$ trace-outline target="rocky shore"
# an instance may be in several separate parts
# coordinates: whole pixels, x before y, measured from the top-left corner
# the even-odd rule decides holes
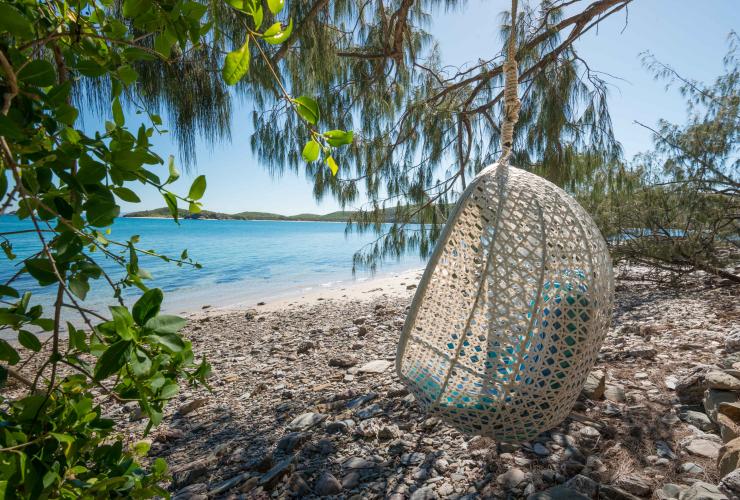
[[[414,400],[396,378],[393,365],[396,344],[415,285],[410,279],[391,291],[377,290],[363,298],[316,298],[286,307],[255,306],[247,311],[205,313],[192,321],[187,331],[196,352],[206,354],[213,365],[212,390],[184,390],[161,425],[152,435],[152,455],[166,458],[173,474],[171,489],[176,499],[309,497],[422,499],[447,498],[611,499],[668,498],[716,500],[740,496],[740,360],[740,287],[697,275],[677,289],[642,280],[640,270],[621,270],[617,283],[613,324],[581,398],[563,424],[530,442],[514,445],[463,435],[433,417],[422,414]],[[115,416],[133,437],[144,425],[134,408],[125,408]]]

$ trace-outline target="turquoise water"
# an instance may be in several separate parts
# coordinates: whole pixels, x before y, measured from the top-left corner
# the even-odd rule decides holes
[[[315,222],[183,220],[179,225],[164,219],[119,218],[112,227],[110,239],[124,241],[133,235],[140,235],[139,248],[156,250],[171,257],[178,257],[187,248],[190,257],[202,265],[202,269],[180,267],[153,257],[141,256],[139,264],[154,276],[148,285],[162,288],[166,294],[165,309],[178,312],[197,309],[206,304],[214,307],[259,300],[324,287],[348,284],[355,279],[364,280],[372,276],[366,271],[361,271],[353,278],[351,271],[353,253],[376,237],[372,235],[344,235],[344,223]],[[20,260],[39,249],[35,234],[10,236],[17,259],[10,261],[0,251],[0,283],[5,283],[18,269]],[[16,284],[19,289],[33,291],[36,303],[51,304],[54,287],[40,287],[25,274]],[[102,281],[94,285],[85,303],[98,310],[111,303],[111,291],[103,285]],[[378,274],[401,271],[423,265],[418,257],[410,256],[401,260],[385,263]],[[0,233],[32,228],[31,223],[12,216],[0,216]],[[115,278],[126,274],[111,260],[102,259],[101,266]],[[130,289],[123,294],[129,298],[141,293],[135,289]]]

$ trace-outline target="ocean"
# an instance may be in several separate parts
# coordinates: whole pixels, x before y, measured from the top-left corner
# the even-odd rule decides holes
[[[118,218],[112,227],[110,240],[124,241],[133,235],[140,235],[139,247],[177,258],[187,248],[189,257],[202,265],[201,269],[176,265],[151,256],[141,255],[138,264],[154,277],[146,282],[148,286],[162,288],[165,293],[164,309],[169,312],[184,312],[199,309],[203,306],[226,307],[233,304],[255,302],[281,296],[296,295],[309,290],[348,284],[354,280],[367,280],[373,276],[368,270],[359,270],[354,277],[351,271],[353,254],[364,245],[374,240],[375,236],[371,234],[345,236],[345,224],[328,222],[182,220],[179,225],[168,219]],[[21,260],[39,249],[36,234],[31,233],[10,236],[17,259],[11,261],[0,251],[0,283],[4,283],[18,271]],[[48,306],[53,302],[54,286],[41,287],[25,273],[15,284],[16,288],[33,292],[33,302]],[[114,304],[111,290],[101,278],[92,288],[85,302],[86,306],[95,310],[105,310],[108,304]],[[377,271],[380,276],[423,266],[418,256],[409,255],[397,261],[385,262]],[[30,221],[20,221],[14,216],[0,216],[0,233],[33,228]],[[115,281],[126,273],[111,259],[105,259],[100,252],[95,252],[98,261]],[[124,297],[129,303],[141,293],[137,288],[124,290]],[[125,249],[111,247],[117,252]]]

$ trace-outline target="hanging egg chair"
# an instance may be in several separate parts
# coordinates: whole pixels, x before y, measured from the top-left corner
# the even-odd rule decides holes
[[[398,375],[423,408],[466,433],[489,436],[503,442],[525,441],[559,424],[570,411],[594,363],[610,321],[613,290],[612,266],[605,241],[590,216],[573,198],[552,183],[530,172],[496,163],[482,171],[464,191],[439,240],[414,297],[399,342],[396,365]]]

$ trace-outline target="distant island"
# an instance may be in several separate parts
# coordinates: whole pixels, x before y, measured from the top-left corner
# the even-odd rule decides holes
[[[336,222],[345,222],[356,212],[348,211],[338,211],[323,215],[313,214],[308,213],[289,216],[263,212],[251,212],[247,211],[234,214],[230,214],[205,210],[195,214],[183,209],[178,209],[178,216],[183,219],[233,220],[259,220],[282,221],[313,221]],[[156,209],[132,212],[124,215],[125,217],[172,218],[168,208],[163,207]]]

